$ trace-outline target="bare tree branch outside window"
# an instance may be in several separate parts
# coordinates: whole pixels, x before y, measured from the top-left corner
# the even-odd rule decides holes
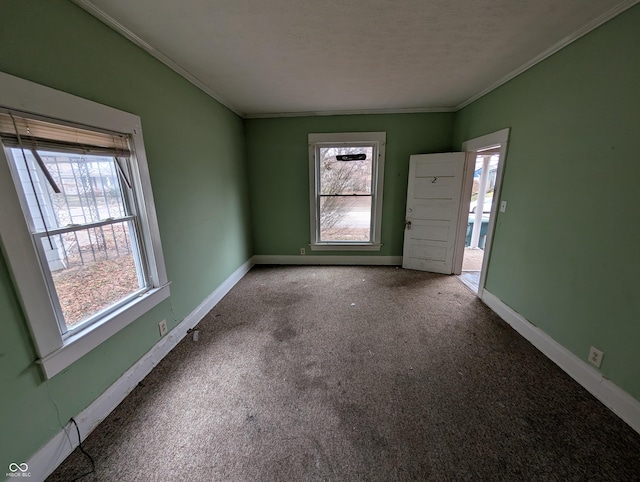
[[[320,184],[319,188],[320,200],[320,241],[370,241],[372,161],[373,151],[372,146],[362,147],[347,147],[341,146],[320,148],[320,159],[319,164]],[[348,161],[338,161],[336,156],[346,154],[366,154],[366,160]]]

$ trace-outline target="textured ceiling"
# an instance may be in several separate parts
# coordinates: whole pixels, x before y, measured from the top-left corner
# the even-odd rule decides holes
[[[274,0],[75,0],[79,5],[147,47],[153,53],[241,115],[250,116],[289,113],[312,113],[421,110],[453,110],[503,81],[561,44],[637,2],[612,0]]]

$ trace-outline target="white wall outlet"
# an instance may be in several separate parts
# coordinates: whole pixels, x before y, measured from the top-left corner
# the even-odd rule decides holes
[[[506,212],[507,206],[507,201],[502,200],[500,204],[500,212]]]
[[[588,359],[590,363],[599,368],[601,367],[602,361],[604,354],[602,351],[592,346],[590,348],[589,357]]]
[[[164,336],[168,331],[167,323],[166,320],[162,320],[158,325],[159,327],[159,331],[161,336]]]
[[[305,248],[300,248],[300,254],[302,255],[306,255],[306,251]]]

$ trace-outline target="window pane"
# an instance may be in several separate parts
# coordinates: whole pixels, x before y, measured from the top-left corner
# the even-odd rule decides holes
[[[97,312],[114,304],[146,285],[145,277],[135,260],[139,258],[136,247],[133,222],[122,222],[40,238],[52,277],[55,290],[60,303],[65,323],[68,329],[76,326]]]
[[[333,241],[370,241],[371,209],[371,196],[355,197],[329,196],[320,198],[320,242]]]
[[[35,232],[62,227],[72,224],[85,224],[128,215],[123,195],[118,169],[113,158],[104,156],[86,156],[55,152],[37,151],[51,176],[61,192],[55,193],[31,151],[24,150],[27,160],[26,166],[21,149],[11,149]]]
[[[370,145],[369,147],[326,147],[320,148],[320,194],[371,194],[372,172],[372,157],[373,149]],[[365,160],[338,160],[336,156],[345,155],[363,154],[367,156]]]

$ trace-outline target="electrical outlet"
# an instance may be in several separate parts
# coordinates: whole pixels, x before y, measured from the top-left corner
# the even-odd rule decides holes
[[[602,351],[592,346],[591,345],[588,359],[590,363],[599,368],[601,367],[602,361],[604,354]]]
[[[300,248],[300,254],[302,255],[306,255],[306,251],[305,248]]]
[[[162,320],[158,325],[159,327],[159,331],[161,336],[164,336],[168,331],[167,323],[166,320]]]

